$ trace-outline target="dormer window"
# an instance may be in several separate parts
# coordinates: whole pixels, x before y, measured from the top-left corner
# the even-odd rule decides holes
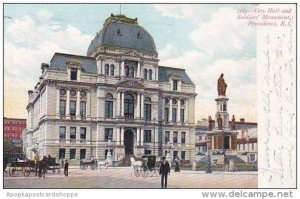
[[[122,36],[120,29],[117,30],[117,35],[120,36]]]
[[[71,81],[72,80],[76,81],[77,79],[77,68],[71,68],[71,75],[70,73],[71,77]]]
[[[173,90],[176,91],[178,90],[178,80],[173,80]]]
[[[142,39],[140,32],[138,32],[137,35],[137,39]]]

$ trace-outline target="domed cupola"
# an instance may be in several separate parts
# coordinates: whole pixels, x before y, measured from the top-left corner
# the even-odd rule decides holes
[[[142,27],[138,23],[137,18],[133,19],[127,17],[123,15],[115,15],[111,14],[111,16],[105,20],[103,27],[97,34],[88,47],[87,56],[93,56],[94,52],[98,49],[102,47],[113,47],[127,50],[135,50],[146,55],[153,56],[157,57],[157,53],[156,49],[155,44],[151,35]]]

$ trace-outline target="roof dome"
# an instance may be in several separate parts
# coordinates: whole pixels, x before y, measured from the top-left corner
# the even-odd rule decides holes
[[[102,29],[95,37],[91,42],[88,48],[87,55],[91,55],[98,47],[103,46],[110,46],[128,49],[133,49],[148,55],[153,55],[157,56],[157,52],[156,49],[155,44],[151,35],[142,27],[138,25],[137,18],[133,19],[127,17],[123,15],[113,15],[106,19]]]

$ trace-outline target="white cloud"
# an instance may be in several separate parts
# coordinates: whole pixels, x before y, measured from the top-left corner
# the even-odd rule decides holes
[[[255,36],[255,30],[252,28],[247,26],[245,22],[237,19],[237,13],[235,9],[227,7],[223,8],[220,8],[215,12],[211,15],[211,20],[207,22],[201,23],[198,28],[192,31],[190,38],[197,48],[205,51],[209,54],[228,53],[233,53],[244,50],[246,49],[249,42],[255,42],[254,38]]]
[[[32,89],[41,74],[41,70],[40,67],[41,63],[49,63],[55,52],[61,52],[73,54],[85,55],[89,44],[93,37],[90,35],[85,35],[75,27],[69,25],[56,27],[51,26],[52,14],[46,11],[40,11],[36,17],[25,16],[14,20],[9,26],[5,28],[4,62],[5,96],[5,103],[9,103],[8,97],[14,96],[20,111],[18,111],[21,117],[26,117],[27,114],[25,108],[23,101],[27,98],[27,90]],[[14,111],[7,107],[5,110],[5,115],[18,117],[12,114]],[[43,19],[43,23],[41,23],[41,19]]]
[[[183,5],[181,4],[156,4],[152,6],[163,15],[161,16],[165,16],[175,18],[177,19],[182,18],[191,18],[194,16],[198,16],[196,15],[195,14],[197,10],[197,9],[194,5],[190,4]],[[200,14],[199,12],[198,14]]]

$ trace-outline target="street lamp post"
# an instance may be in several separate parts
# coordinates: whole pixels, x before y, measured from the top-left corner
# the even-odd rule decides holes
[[[249,165],[249,136],[248,134],[246,138],[247,144],[247,162]]]
[[[209,140],[207,141],[207,145],[208,159],[208,165],[206,173],[212,173],[211,164],[210,148],[211,146],[211,140]]]

